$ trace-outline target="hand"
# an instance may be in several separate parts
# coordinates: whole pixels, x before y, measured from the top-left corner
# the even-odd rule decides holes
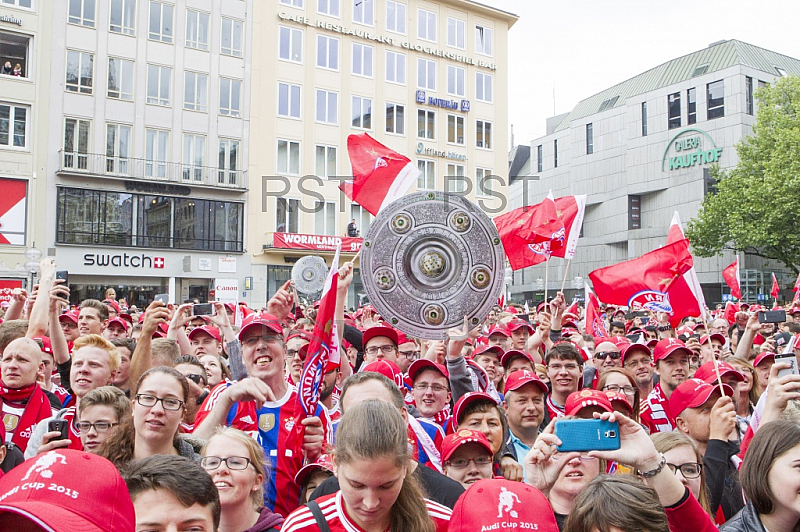
[[[59,438],[62,434],[58,431],[52,431],[44,434],[42,441],[42,443],[37,450],[37,454],[42,454],[54,449],[63,448],[67,448],[71,443],[70,439],[57,440],[54,438]]]
[[[555,298],[550,303],[550,308],[552,317],[551,322],[551,328],[554,330],[561,330],[561,319],[567,306],[565,300],[564,294],[562,292],[558,292]]]
[[[354,267],[352,262],[345,262],[342,267],[338,271],[338,275],[337,292],[340,294],[346,294],[351,283],[353,279]],[[344,302],[344,299],[340,300]]]
[[[768,383],[766,403],[762,417],[761,424],[778,419],[788,405],[790,400],[800,400],[800,375],[789,374],[778,378],[778,372],[782,369],[787,369],[792,366],[788,363],[784,362],[774,363],[770,370],[770,374]]]
[[[746,325],[746,329],[754,334],[756,334],[760,332],[762,325],[758,320],[757,313],[752,314],[754,315],[749,316]]]
[[[540,332],[542,338],[548,338],[550,332],[551,326],[551,322],[549,314],[544,314],[542,317],[540,322],[537,328],[537,332]]]
[[[267,304],[267,312],[277,317],[279,321],[283,321],[288,314],[290,313],[294,303],[294,297],[290,291],[291,284],[291,280],[287,280],[284,284],[272,297]]]
[[[170,329],[176,330],[184,326],[188,321],[190,317],[189,314],[189,309],[194,305],[190,303],[186,303],[179,306],[175,311],[170,322]]]
[[[55,313],[60,314],[62,309],[68,305],[70,291],[68,287],[62,283],[66,282],[61,279],[56,279],[53,286],[50,290],[49,295],[49,304],[50,302],[49,311]]]
[[[581,455],[577,452],[559,453],[556,447],[563,442],[553,433],[556,420],[552,420],[539,436],[524,459],[525,482],[546,494],[552,488],[564,466],[571,460]]]
[[[709,438],[718,440],[727,441],[736,426],[736,413],[732,397],[724,396],[719,398],[712,408],[710,416],[710,429]]]
[[[215,314],[206,317],[219,328],[222,333],[228,328],[231,328],[231,325],[229,316],[223,302],[215,301],[211,303],[215,310]],[[235,317],[235,312],[239,309],[234,309],[234,319]]]
[[[452,328],[448,331],[447,356],[448,359],[455,359],[461,356],[466,339],[470,333],[467,316],[464,316],[463,329],[456,328]]]
[[[775,341],[773,337],[769,337],[765,342],[758,346],[759,353],[770,352],[775,352]]]
[[[670,324],[669,318],[669,314],[664,312],[658,312],[657,317],[658,325],[664,327],[669,326]]]
[[[265,402],[271,402],[276,400],[276,399],[270,387],[258,378],[252,377],[248,377],[228,387],[225,391],[222,396],[226,398],[231,405],[236,402],[255,401],[257,408],[261,408]]]
[[[446,349],[443,341],[431,341],[429,345],[428,349],[423,358],[433,361],[437,363],[443,363],[446,353]]]
[[[23,288],[14,288],[11,296],[12,300],[20,304],[24,304],[26,301],[28,296],[27,291]]]
[[[154,301],[146,308],[145,317],[142,323],[142,330],[141,335],[150,337],[157,331],[159,324],[168,322],[169,316],[169,310],[161,301]]]
[[[304,428],[303,436],[302,449],[303,453],[309,461],[315,460],[322,452],[325,440],[324,430],[320,418],[316,416],[304,418],[301,422]]]
[[[501,475],[507,480],[517,482],[524,482],[524,467],[510,456],[506,455],[500,459],[500,465]]]
[[[55,274],[56,263],[54,259],[50,257],[46,257],[41,260],[40,265],[40,279],[44,280],[48,279],[52,280]]]
[[[366,306],[363,310],[361,322],[364,329],[366,329],[380,325],[376,317],[377,316],[374,309],[370,306]]]
[[[642,471],[648,471],[657,467],[660,459],[652,441],[641,425],[620,413],[614,412],[606,412],[601,414],[595,413],[594,418],[619,423],[620,443],[620,449],[613,451],[590,451],[588,455],[597,458],[616,461],[633,467]]]
[[[737,325],[741,328],[745,328],[749,320],[750,315],[746,312],[740,311],[735,313],[735,321]]]

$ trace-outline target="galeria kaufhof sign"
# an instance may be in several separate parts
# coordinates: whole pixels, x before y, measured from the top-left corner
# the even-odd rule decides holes
[[[718,147],[710,135],[705,131],[694,128],[689,128],[678,133],[670,140],[665,150],[662,160],[662,171],[669,170],[676,170],[719,162],[723,149]]]
[[[473,66],[484,68],[491,70],[496,70],[496,65],[482,60],[421,45],[412,43],[408,41],[400,41],[388,36],[376,35],[364,30],[349,28],[323,21],[313,21],[307,17],[299,15],[292,15],[280,12],[277,17],[282,20],[317,28],[323,29],[344,35],[350,35],[356,37],[427,54]]]

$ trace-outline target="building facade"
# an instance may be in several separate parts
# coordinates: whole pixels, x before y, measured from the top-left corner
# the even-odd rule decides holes
[[[544,264],[516,272],[511,292],[513,300],[542,300],[545,277],[551,294],[560,288],[566,274],[568,296],[582,296],[583,284],[592,270],[637,257],[665,244],[668,228],[676,210],[684,224],[697,214],[705,194],[713,193],[715,184],[708,170],[714,163],[725,169],[738,165],[735,144],[751,133],[758,108],[755,93],[758,88],[783,75],[800,75],[800,61],[738,40],[716,42],[705,49],[674,59],[581,101],[571,112],[548,120],[547,135],[530,142],[529,174],[511,180],[511,208],[540,202],[551,189],[555,196],[587,194],[587,205],[581,238],[574,258],[569,266],[563,259],[552,259],[546,276]],[[771,285],[770,272],[775,272],[782,286],[793,283],[794,275],[777,264],[767,264],[756,257],[740,257],[744,298],[753,301],[767,299]],[[695,259],[695,266],[709,306],[729,297],[720,271],[734,260],[732,253],[716,257]]]
[[[36,216],[45,227],[46,253],[56,258],[59,269],[68,271],[73,300],[102,296],[106,287],[114,287],[118,297],[140,306],[152,300],[155,294],[168,293],[174,303],[195,297],[203,302],[225,294],[225,300],[247,300],[246,281],[250,274],[250,260],[245,245],[250,135],[249,119],[253,0],[64,0],[44,9],[52,19],[52,33],[46,53],[51,56],[48,73],[52,81],[42,93],[41,101],[49,103],[49,115],[42,140],[47,151],[45,170],[49,186]],[[29,0],[44,7],[44,0]]]
[[[255,3],[251,120],[250,203],[247,240],[253,267],[253,303],[260,306],[290,276],[293,263],[306,254],[318,254],[330,261],[337,240],[344,239],[343,260],[354,257],[373,217],[338,191],[338,185],[350,176],[347,136],[364,132],[415,162],[422,172],[416,190],[456,190],[496,213],[502,210],[507,177],[488,178],[496,174],[506,175],[508,145],[507,122],[507,33],[517,16],[467,0],[281,0]],[[347,305],[353,306],[362,287],[357,275]],[[348,224],[354,222],[359,235],[346,239]]]

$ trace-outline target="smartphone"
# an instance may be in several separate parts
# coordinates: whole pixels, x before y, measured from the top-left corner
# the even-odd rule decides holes
[[[68,271],[64,270],[65,271],[57,271],[55,275],[56,280],[57,279],[63,279],[64,281],[63,286],[67,286],[67,288],[69,284],[68,281]],[[68,298],[64,296],[59,296],[66,300]]]
[[[165,293],[163,294],[159,294],[155,295],[155,301],[157,301],[161,302],[166,305],[167,303],[168,305],[169,294]]]
[[[627,320],[631,320],[637,318],[641,318],[648,317],[649,315],[647,311],[632,311],[634,312],[629,312],[624,315]]]
[[[777,376],[779,378],[790,374],[799,375],[797,359],[794,352],[787,353],[776,354],[774,359],[776,364],[779,363],[788,363],[792,366],[790,368],[786,368],[779,370]]]
[[[612,422],[596,419],[572,419],[570,420],[558,420],[555,425],[555,435],[563,442],[558,448],[558,452],[582,452],[596,450],[618,450],[621,446],[618,422]]]
[[[55,441],[64,440],[68,439],[69,424],[69,420],[60,419],[57,419],[48,421],[48,432],[60,432],[59,436],[51,439],[50,441]]]
[[[769,311],[758,311],[758,319],[759,323],[782,323],[786,321],[786,314],[785,310],[773,310]]]
[[[197,316],[204,316],[215,315],[215,308],[213,304],[209,303],[203,304],[194,304],[192,308],[192,315]]]

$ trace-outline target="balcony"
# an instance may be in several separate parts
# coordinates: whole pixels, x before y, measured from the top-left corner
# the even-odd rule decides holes
[[[127,179],[132,179],[174,184],[236,189],[247,189],[246,171],[189,164],[166,162],[103,154],[68,152],[61,149],[59,153],[59,168],[57,173],[67,175],[86,175]]]

